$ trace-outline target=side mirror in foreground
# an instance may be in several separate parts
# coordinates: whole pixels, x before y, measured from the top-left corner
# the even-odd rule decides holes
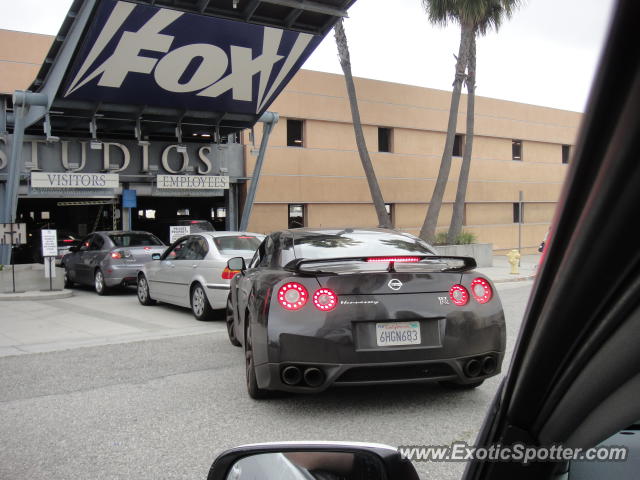
[[[322,479],[385,480],[389,479],[418,480],[418,476],[411,462],[402,458],[396,449],[385,445],[357,443],[306,442],[288,442],[284,443],[270,443],[241,446],[224,452],[214,461],[208,476],[208,480],[246,480],[258,478],[262,480],[305,480]]]
[[[234,257],[230,259],[229,259],[227,263],[227,268],[232,271],[243,271],[247,268],[246,267],[245,261],[243,257]]]

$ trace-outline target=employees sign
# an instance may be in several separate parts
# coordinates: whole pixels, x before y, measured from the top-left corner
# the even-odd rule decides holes
[[[229,176],[206,176],[184,175],[157,175],[157,189],[182,189],[197,190],[220,189],[229,189]]]
[[[156,105],[222,112],[258,115],[264,111],[297,71],[323,38],[319,35],[312,35],[150,6],[121,1],[103,0],[98,7],[92,24],[67,80],[63,95],[70,99],[98,100],[108,102]]]

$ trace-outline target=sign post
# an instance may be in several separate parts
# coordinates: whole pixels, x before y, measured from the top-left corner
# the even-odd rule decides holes
[[[7,245],[11,248],[17,245],[26,244],[27,239],[26,230],[26,223],[2,223],[1,226],[0,245]],[[12,289],[13,293],[16,293],[15,284],[15,265],[13,264],[12,255],[10,254],[12,269]]]
[[[41,229],[42,247],[42,254],[45,261],[45,278],[49,278],[50,291],[53,290],[52,285],[52,278],[55,277],[55,266],[53,265],[53,261],[58,252],[57,243],[57,231],[53,229]]]

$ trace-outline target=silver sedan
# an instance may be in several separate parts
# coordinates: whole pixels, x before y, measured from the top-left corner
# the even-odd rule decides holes
[[[213,310],[226,308],[230,281],[236,273],[227,269],[227,262],[230,258],[242,256],[249,261],[264,238],[261,234],[245,232],[215,231],[217,232],[202,232],[182,237],[175,242],[161,255],[153,255],[154,261],[145,264],[139,271],[137,276],[138,298],[142,305],[151,305],[158,301],[191,308],[197,320],[206,320],[212,318]]]
[[[64,283],[67,288],[72,287],[75,283],[93,286],[99,295],[104,295],[112,287],[136,283],[136,275],[144,263],[150,261],[153,254],[161,254],[167,248],[161,241],[151,233],[140,231],[95,231],[81,240],[80,245],[69,248],[69,253],[62,258],[61,262],[65,270]]]

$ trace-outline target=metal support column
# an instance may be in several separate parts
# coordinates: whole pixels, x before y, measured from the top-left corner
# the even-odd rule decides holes
[[[16,215],[20,174],[23,166],[22,151],[25,126],[25,118],[29,110],[29,106],[46,106],[48,101],[47,95],[40,93],[34,93],[26,91],[16,91],[13,96],[14,116],[14,123],[11,154],[9,159],[7,180],[5,185],[3,202],[0,214],[0,223],[14,223]],[[0,263],[5,265],[10,263],[11,257],[11,245],[5,245],[0,247]]]
[[[279,118],[279,114],[272,112],[265,112],[258,120],[264,124],[261,142],[258,156],[253,173],[251,182],[245,203],[239,229],[241,231],[246,231],[247,229],[253,206],[261,171],[265,156],[269,138],[272,131]]]

